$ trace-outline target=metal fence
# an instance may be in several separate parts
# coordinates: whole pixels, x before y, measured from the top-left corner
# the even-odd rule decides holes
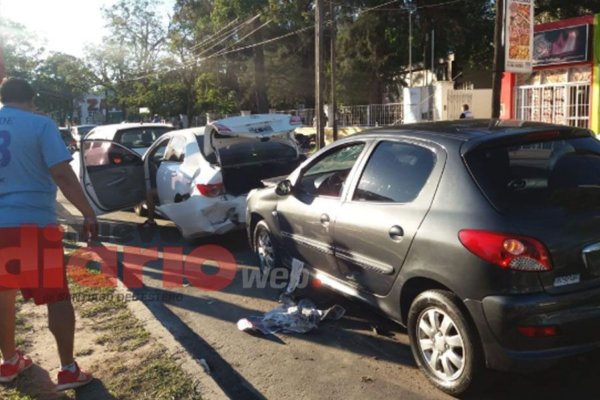
[[[392,103],[388,104],[378,104],[350,106],[340,106],[338,109],[338,126],[342,127],[347,126],[369,126],[367,127],[401,124],[403,120],[403,110],[402,103]],[[283,113],[296,115],[302,118],[303,124],[308,125],[314,125],[315,109],[296,109],[277,111],[279,113]]]
[[[567,83],[565,84],[553,84],[521,86],[517,87],[517,96],[516,100],[517,118],[524,120],[530,120],[551,123],[563,124],[572,126],[588,128],[590,121],[590,99],[591,85],[588,83]]]

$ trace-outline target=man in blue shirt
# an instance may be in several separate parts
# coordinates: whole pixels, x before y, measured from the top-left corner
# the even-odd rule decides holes
[[[66,281],[64,263],[62,256],[62,236],[57,225],[55,210],[57,185],[66,197],[84,216],[84,237],[96,236],[97,223],[94,211],[89,204],[69,163],[71,158],[55,124],[51,119],[35,113],[34,99],[35,94],[29,83],[20,79],[10,78],[4,80],[0,88],[0,199],[0,348],[3,359],[0,369],[0,382],[10,382],[20,373],[32,365],[32,360],[17,349],[15,343],[15,308],[16,288],[20,289],[26,299],[33,298],[36,304],[47,304],[49,327],[56,340],[62,368],[58,375],[58,390],[64,390],[84,385],[92,381],[92,376],[81,371],[73,357],[75,317]],[[25,284],[21,277],[26,276],[25,270],[33,280]],[[54,282],[47,276],[54,275]]]

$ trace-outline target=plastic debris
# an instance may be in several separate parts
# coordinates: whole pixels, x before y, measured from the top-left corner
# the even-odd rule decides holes
[[[293,257],[291,267],[292,267],[288,284],[285,293],[289,294],[293,293],[296,289],[300,281],[300,277],[305,265],[303,262]]]
[[[205,372],[209,375],[211,374],[210,368],[206,360],[204,359],[199,359],[198,362],[203,368]]]
[[[239,320],[237,324],[239,330],[244,331],[258,331],[265,335],[272,334],[279,332],[286,333],[306,333],[317,328],[320,322],[326,320],[339,320],[345,315],[345,309],[339,305],[335,305],[325,310],[319,310],[310,299],[302,299],[296,305],[292,301],[281,305],[268,312],[262,316],[253,316]]]

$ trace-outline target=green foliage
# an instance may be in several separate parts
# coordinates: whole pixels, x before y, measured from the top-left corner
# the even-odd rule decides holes
[[[95,90],[105,93],[109,104],[134,115],[141,106],[166,117],[183,113],[190,118],[208,113],[229,114],[245,109],[264,111],[269,108],[314,107],[314,25],[315,21],[314,0],[176,0],[168,28],[158,12],[156,3],[150,0],[119,0],[102,11],[110,33],[99,47],[87,49],[85,61],[62,54],[46,54],[33,36],[17,23],[2,19],[0,25],[5,42],[5,58],[8,74],[29,79],[40,93],[39,104],[42,109],[53,112],[60,120],[71,104],[85,93]],[[412,66],[431,67],[432,30],[436,30],[434,60],[446,57],[451,50],[455,55],[455,75],[463,68],[491,69],[495,0],[407,0],[395,2],[380,0],[346,0],[335,4],[335,16],[329,15],[329,3],[325,1],[325,62],[329,71],[331,19],[335,19],[337,38],[335,45],[338,72],[336,83],[339,102],[345,104],[379,103],[397,98],[405,83],[401,78],[408,68],[409,30],[409,9],[412,9]],[[542,21],[600,12],[598,0],[538,0],[536,4],[536,18]],[[328,86],[324,98],[330,97]]]
[[[2,36],[4,47],[4,60],[6,68],[6,75],[10,76],[23,78],[29,80],[33,77],[35,68],[39,62],[43,51],[36,43],[36,39],[31,33],[27,31],[23,25],[5,18],[0,18],[0,36]]]
[[[600,2],[597,0],[579,0],[575,1],[553,0],[535,0],[535,13],[537,22],[548,22],[585,15],[600,13]]]

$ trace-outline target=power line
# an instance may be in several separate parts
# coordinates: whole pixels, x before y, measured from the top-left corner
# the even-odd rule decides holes
[[[255,21],[260,15],[261,14],[258,14],[253,17],[245,21],[237,26],[233,28],[225,34],[223,38],[216,43],[200,52],[199,55],[206,53],[207,51],[212,49],[223,42],[237,34],[238,30],[245,25],[247,25]],[[194,46],[190,50],[194,51]]]
[[[130,79],[126,81],[132,81],[139,80],[154,76],[165,74],[192,66],[196,65],[200,62],[212,59],[221,56],[243,51],[260,46],[266,45],[309,30],[315,29],[315,23],[298,30],[256,43],[227,50],[225,48],[205,57],[197,57],[176,67],[170,68],[163,71],[158,71]],[[393,0],[373,7],[362,10],[359,14],[362,14],[373,11],[377,11],[383,7],[399,2],[401,0]],[[416,7],[416,9],[439,7],[464,1],[465,0],[451,0],[447,2]],[[253,34],[260,29],[267,25],[270,21],[268,21],[242,38],[245,39]],[[243,22],[238,27],[245,25],[258,18],[259,14]],[[331,20],[327,20],[324,25],[329,25],[334,22]],[[216,46],[212,46],[208,49],[204,49],[203,53]],[[342,6],[355,9],[356,7],[342,5]],[[398,11],[408,12],[408,10],[400,9]],[[219,44],[225,41],[221,40]]]
[[[238,44],[240,42],[242,42],[247,38],[255,33],[268,25],[273,21],[269,20],[263,24],[252,31],[238,40]],[[220,55],[223,51],[224,49],[223,49],[220,51],[213,55],[215,56]]]
[[[309,30],[314,29],[314,25],[311,25],[286,34],[257,43],[240,47],[237,47],[226,51],[222,50],[205,57],[200,57],[181,65],[161,72],[158,71],[141,76],[129,79],[128,81],[140,80],[143,79],[161,74],[165,74],[174,71],[179,70],[198,63],[199,62],[208,60],[220,56],[242,51],[252,48],[264,45],[289,37],[303,32]]]

